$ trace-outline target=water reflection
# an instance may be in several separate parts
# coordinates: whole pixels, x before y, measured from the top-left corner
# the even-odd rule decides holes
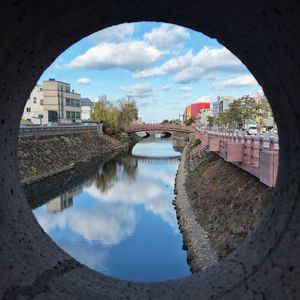
[[[112,189],[115,183],[120,179],[118,175],[118,170],[122,179],[129,183],[133,182],[136,178],[137,169],[138,167],[138,163],[136,159],[126,154],[122,154],[118,156],[113,160],[110,160],[104,164],[102,168],[101,167],[95,177],[96,187],[103,193],[105,193]]]
[[[84,181],[77,190],[75,189],[64,192],[61,196],[51,200],[46,204],[34,210],[35,215],[43,228],[59,246],[83,263],[101,272],[123,279],[150,281],[171,279],[180,277],[190,273],[186,261],[186,254],[181,250],[182,240],[179,232],[174,210],[171,204],[173,198],[174,178],[178,165],[178,158],[168,159],[141,159],[127,155],[122,155],[101,165],[94,176]],[[169,140],[168,148],[172,150],[172,144]],[[163,148],[166,149],[166,144],[163,140]]]

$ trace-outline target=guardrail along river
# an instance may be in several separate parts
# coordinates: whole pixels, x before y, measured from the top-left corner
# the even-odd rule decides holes
[[[176,216],[172,202],[175,196],[173,192],[176,172],[179,164],[179,152],[173,151],[173,139],[145,139],[134,147],[132,156],[126,154],[120,155],[100,165],[94,176],[87,178],[79,185],[62,193],[42,206],[35,208],[33,212],[42,227],[54,241],[58,245],[72,256],[82,263],[104,274],[122,279],[142,281],[156,281],[173,279],[189,275],[190,271],[186,261],[186,252],[182,250],[182,237],[179,231]]]

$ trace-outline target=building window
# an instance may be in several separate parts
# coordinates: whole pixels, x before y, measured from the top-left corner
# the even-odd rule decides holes
[[[41,119],[43,119],[43,114],[38,114],[38,118]]]
[[[80,112],[76,112],[76,119],[80,119]]]
[[[40,105],[43,105],[43,99],[40,99]]]
[[[76,100],[76,107],[80,107],[81,105],[80,104],[80,100]]]
[[[33,104],[36,104],[37,102],[37,100],[33,100]]]
[[[70,100],[70,98],[66,98],[66,106],[70,106],[71,105]]]
[[[70,111],[66,111],[66,118],[69,119],[70,119],[71,116]]]
[[[31,112],[31,108],[29,107],[27,107],[26,110],[26,112]]]
[[[76,106],[76,102],[75,99],[71,99],[71,106],[75,107]]]
[[[76,115],[75,112],[71,112],[71,115],[72,119],[76,119]]]

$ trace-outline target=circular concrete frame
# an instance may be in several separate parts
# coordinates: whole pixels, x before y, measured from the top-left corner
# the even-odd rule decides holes
[[[164,0],[138,0],[94,0],[36,1],[5,0],[1,2],[0,35],[0,106],[0,136],[1,140],[0,157],[1,164],[0,175],[1,184],[0,221],[1,238],[0,243],[1,266],[0,271],[0,298],[94,299],[251,299],[295,299],[300,297],[299,284],[299,224],[300,220],[299,199],[300,163],[299,156],[300,100],[300,38],[300,2],[295,0],[278,1],[258,0],[247,1],[229,0],[194,1]],[[264,219],[239,249],[219,263],[203,272],[180,280],[157,283],[141,283],[122,281],[104,276],[78,263],[54,244],[38,225],[29,208],[19,182],[17,155],[17,137],[19,120],[30,91],[41,74],[61,52],[88,34],[115,24],[146,20],[173,23],[199,31],[216,38],[242,60],[263,87],[266,95],[270,101],[279,127],[280,139],[280,171],[276,188]]]

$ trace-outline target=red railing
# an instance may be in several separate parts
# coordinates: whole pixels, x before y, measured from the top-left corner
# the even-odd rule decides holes
[[[223,159],[236,165],[257,177],[265,184],[270,187],[275,187],[278,169],[279,155],[279,147],[278,138],[272,137],[241,136],[239,136],[228,134],[209,132],[202,132],[198,129],[195,130],[195,138],[200,140],[202,142],[207,143],[208,150],[216,153],[223,158]]]

